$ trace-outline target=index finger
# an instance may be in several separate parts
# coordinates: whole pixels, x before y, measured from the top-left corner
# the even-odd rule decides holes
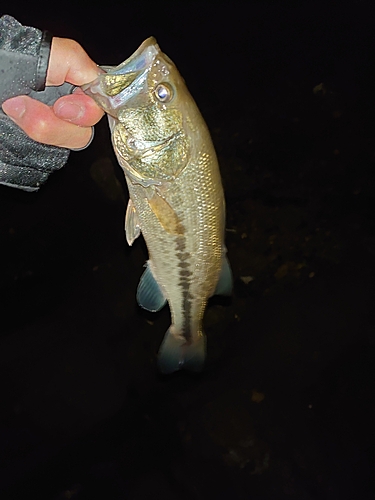
[[[66,82],[79,86],[92,81],[96,78],[101,71],[92,59],[88,55],[78,42],[70,39],[54,37],[52,40],[49,64],[47,74],[46,85],[54,86],[62,84]]]

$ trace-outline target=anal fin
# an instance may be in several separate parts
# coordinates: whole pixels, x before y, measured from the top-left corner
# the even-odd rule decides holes
[[[226,255],[223,259],[223,262],[220,277],[215,290],[214,295],[218,295],[229,296],[232,294],[233,282],[233,278],[231,269]]]
[[[167,300],[164,295],[160,287],[151,272],[149,265],[148,264],[140,280],[137,290],[137,300],[139,305],[143,308],[151,312],[156,312],[160,310],[166,304]]]

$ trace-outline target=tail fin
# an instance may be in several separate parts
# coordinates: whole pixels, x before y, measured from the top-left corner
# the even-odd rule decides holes
[[[159,350],[158,359],[158,365],[161,372],[165,374],[169,374],[182,369],[187,369],[196,372],[202,371],[205,360],[206,342],[204,334],[200,335],[197,339],[188,344],[185,339],[184,339],[173,334],[170,327],[167,331]]]

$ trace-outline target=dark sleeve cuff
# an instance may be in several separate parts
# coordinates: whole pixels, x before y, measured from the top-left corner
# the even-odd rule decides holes
[[[0,70],[2,74],[0,81],[0,98],[1,102],[10,97],[23,94],[27,95],[34,90],[43,90],[45,85],[51,41],[51,36],[35,28],[24,26],[10,16],[5,15],[0,18]]]
[[[50,57],[50,53],[52,40],[52,35],[48,31],[44,31],[42,35],[39,53],[38,64],[37,63],[35,90],[39,91],[43,91],[45,88],[48,66]]]

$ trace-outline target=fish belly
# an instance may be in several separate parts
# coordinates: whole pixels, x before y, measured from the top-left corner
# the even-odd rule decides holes
[[[169,303],[172,319],[172,331],[174,335],[182,337],[188,342],[192,342],[202,335],[202,321],[205,307],[208,299],[214,292],[220,274],[223,256],[224,218],[224,198],[217,161],[211,144],[202,149],[195,161],[191,161],[176,180],[170,183],[164,197],[179,219],[181,226],[180,234],[172,234],[164,229],[157,217],[153,212],[147,199],[154,187],[145,188],[128,180],[129,193],[138,215],[142,232],[148,248],[150,269]]]

